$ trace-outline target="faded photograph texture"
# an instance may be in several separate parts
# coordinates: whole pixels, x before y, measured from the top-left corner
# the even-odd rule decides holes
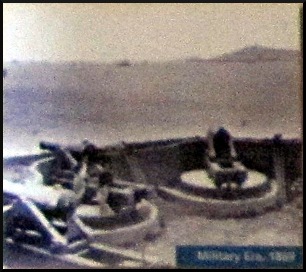
[[[3,7],[3,165],[4,268],[58,268],[155,267],[176,268],[176,246],[186,245],[267,246],[302,246],[303,193],[302,164],[302,4],[257,4],[253,3],[229,4],[122,3],[118,4],[29,4],[5,3]]]

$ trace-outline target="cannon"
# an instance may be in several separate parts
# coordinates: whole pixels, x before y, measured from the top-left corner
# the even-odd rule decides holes
[[[247,178],[247,171],[243,164],[238,161],[236,152],[233,143],[232,138],[230,134],[225,128],[221,127],[218,131],[214,132],[210,130],[208,133],[208,148],[206,156],[207,164],[208,168],[207,171],[209,175],[213,180],[216,186],[219,188],[224,184],[235,183],[240,187]]]
[[[101,213],[100,203],[84,204],[84,184],[88,185],[85,181],[88,177],[88,162],[85,155],[82,161],[77,161],[78,165],[75,169],[73,181],[74,187],[70,189],[64,188],[58,184],[46,185],[40,171],[51,166],[50,162],[56,160],[63,150],[69,154],[65,147],[48,143],[42,144],[42,148],[50,150],[56,156],[46,156],[46,154],[11,158],[4,161],[5,176],[3,183],[3,189],[4,199],[3,204],[4,226],[5,246],[17,246],[27,250],[57,259],[65,263],[70,263],[74,266],[101,268],[107,266],[110,259],[112,264],[117,263],[123,264],[127,262],[140,264],[155,263],[155,259],[145,258],[140,254],[122,247],[127,243],[137,242],[145,239],[146,235],[152,235],[159,231],[159,218],[157,208],[147,201],[134,202],[134,190],[120,185],[111,189],[108,202],[113,209],[113,213]],[[112,186],[113,178],[106,168],[101,166],[91,172],[93,176],[103,179],[102,185]],[[14,174],[17,169],[21,170],[19,179],[14,179]],[[25,167],[29,171],[23,171]],[[28,172],[28,176],[23,175]],[[94,193],[97,188],[93,188]]]
[[[62,149],[61,145],[49,142],[41,141],[39,144],[40,149],[45,150],[51,151],[52,152],[56,152]]]
[[[64,189],[59,190],[59,189],[49,186],[42,185],[38,184],[34,186],[32,185],[30,186],[18,183],[13,183],[5,179],[3,181],[3,192],[5,201],[10,202],[16,199],[22,198],[31,201],[43,211],[51,211],[58,212],[64,214],[71,212],[73,212],[77,205],[77,198],[74,192],[70,190]]]
[[[86,150],[89,151],[89,150],[98,149],[94,144],[87,140],[84,140],[80,143],[82,144],[74,145],[66,145],[66,146],[56,143],[45,141],[40,141],[39,145],[40,149],[44,150],[48,150],[52,152],[55,152],[59,150],[64,150],[62,149],[72,152],[82,152]]]

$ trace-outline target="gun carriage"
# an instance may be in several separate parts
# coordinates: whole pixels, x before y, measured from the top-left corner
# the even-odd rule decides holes
[[[172,208],[180,213],[197,214],[212,217],[232,217],[259,214],[275,207],[282,206],[288,199],[288,180],[300,177],[299,159],[301,155],[301,143],[297,140],[284,140],[277,136],[271,139],[255,140],[235,139],[223,128],[217,131],[210,131],[206,138],[171,139],[163,141],[140,143],[122,143],[101,148],[86,141],[77,146],[65,146],[41,141],[40,146],[43,152],[39,155],[9,158],[4,160],[4,197],[3,208],[6,243],[20,246],[49,255],[78,266],[104,267],[108,265],[108,260],[129,266],[135,264],[147,265],[160,263],[127,248],[133,244],[145,244],[147,239],[160,235],[164,222],[159,212],[164,208],[162,202],[173,203]]]

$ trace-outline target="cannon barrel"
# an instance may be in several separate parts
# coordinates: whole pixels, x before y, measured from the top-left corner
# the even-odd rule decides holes
[[[58,144],[53,143],[44,141],[41,141],[39,145],[40,149],[45,150],[53,151],[54,152],[62,149],[62,147]]]
[[[82,152],[90,154],[96,152],[97,152],[98,148],[93,144],[88,141],[84,141],[80,144],[76,145],[68,145],[66,146],[55,143],[53,143],[45,141],[41,141],[39,145],[41,150],[48,150],[54,152],[56,152],[62,150],[66,150],[72,152],[76,152],[80,153]]]
[[[74,192],[64,189],[59,190],[49,186],[41,185],[34,185],[36,186],[29,185],[25,185],[18,183],[11,182],[5,179],[3,181],[4,186],[3,191],[4,195],[10,198],[21,198],[29,200],[39,207],[43,210],[59,210],[63,212],[67,212],[73,210],[76,206],[77,200]]]

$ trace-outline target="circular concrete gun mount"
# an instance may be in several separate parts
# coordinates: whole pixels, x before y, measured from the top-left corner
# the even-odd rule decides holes
[[[207,171],[203,170],[196,170],[183,173],[180,178],[180,182],[179,187],[186,192],[189,192],[196,195],[207,198],[234,200],[251,198],[263,196],[266,193],[271,189],[271,184],[268,178],[264,174],[254,171],[248,171],[247,178],[239,187],[235,182],[226,184],[226,183],[222,184],[221,189],[218,189],[214,182],[213,178],[210,177]]]
[[[259,214],[263,213],[269,208],[277,207],[280,204],[282,196],[282,188],[276,180],[268,180],[266,176],[261,173],[253,171],[248,171],[248,178],[239,190],[225,199],[224,193],[217,189],[212,181],[204,170],[187,171],[181,175],[181,182],[172,188],[163,186],[159,186],[159,195],[167,200],[174,201],[175,207],[179,212],[184,213],[202,215],[209,217],[218,217],[222,218],[244,216]]]
[[[161,229],[159,214],[156,206],[145,200],[143,200],[136,204],[136,209],[123,211],[118,214],[113,213],[109,208],[97,205],[81,205],[77,210],[77,215],[86,227],[87,236],[95,243],[103,243],[111,245],[122,246],[131,244],[140,243],[149,237],[154,237],[160,233]]]

